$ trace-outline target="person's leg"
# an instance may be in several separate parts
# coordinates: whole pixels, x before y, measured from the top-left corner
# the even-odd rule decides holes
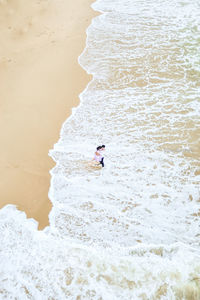
[[[104,158],[102,158],[100,162],[100,163],[102,166],[103,168],[104,166]]]

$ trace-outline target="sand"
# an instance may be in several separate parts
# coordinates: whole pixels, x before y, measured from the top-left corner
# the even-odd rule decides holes
[[[0,151],[0,208],[9,203],[26,212],[28,218],[35,218],[39,223],[39,229],[43,229],[48,223],[48,215],[51,209],[51,203],[48,197],[48,193],[50,182],[50,170],[55,164],[49,156],[48,152],[59,139],[59,134],[62,124],[71,113],[71,109],[79,104],[79,95],[91,79],[79,65],[77,59],[85,47],[86,37],[86,30],[95,14],[90,6],[93,1],[89,0],[75,0],[71,1],[61,0],[42,0],[38,1],[32,0],[18,0],[12,1],[0,0],[0,24],[1,28],[0,37],[0,137],[1,144]]]

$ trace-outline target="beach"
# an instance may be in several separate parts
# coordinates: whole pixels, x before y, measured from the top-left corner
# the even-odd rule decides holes
[[[200,300],[200,195],[199,191],[200,175],[199,147],[200,109],[199,102],[200,0],[150,0],[96,0],[91,7],[100,14],[91,20],[95,14],[89,7],[92,2],[81,0],[69,5],[60,0],[29,1],[29,7],[23,7],[23,2],[0,0],[2,48],[0,73],[1,171],[1,191],[2,207],[0,211],[0,292],[2,299],[109,300],[167,300]],[[92,165],[91,161],[95,148],[105,144],[104,167]],[[39,221],[41,230],[34,218]]]
[[[19,209],[25,212],[28,218],[33,218],[39,222],[39,230],[48,225],[48,215],[51,209],[51,203],[48,197],[48,192],[50,184],[50,176],[49,171],[54,167],[54,162],[48,155],[49,151],[58,140],[62,124],[71,115],[72,107],[79,105],[79,95],[84,89],[91,78],[81,67],[78,63],[78,57],[84,49],[86,41],[86,30],[95,14],[90,6],[93,1],[89,0],[79,0],[67,2],[63,0],[55,1],[29,1],[28,6],[25,0],[19,0],[14,2],[0,1],[0,20],[1,30],[0,41],[1,45],[0,54],[0,137],[1,142],[0,155],[0,209],[7,204],[14,204]]]

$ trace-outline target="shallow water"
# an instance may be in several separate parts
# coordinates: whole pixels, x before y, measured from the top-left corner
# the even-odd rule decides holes
[[[3,299],[114,299],[200,299],[200,195],[199,190],[200,168],[199,158],[200,142],[199,115],[200,67],[200,1],[177,1],[173,0],[159,1],[99,0],[92,6],[103,14],[96,17],[87,31],[87,46],[78,61],[94,78],[80,96],[81,104],[63,125],[60,139],[50,154],[57,164],[51,172],[52,177],[49,195],[54,207],[50,214],[50,227],[42,232],[38,232],[35,223],[29,220],[12,206],[8,206],[0,211],[1,217],[0,221],[2,240],[1,247],[1,275],[0,294]],[[105,168],[92,167],[90,163],[96,145],[106,144]]]

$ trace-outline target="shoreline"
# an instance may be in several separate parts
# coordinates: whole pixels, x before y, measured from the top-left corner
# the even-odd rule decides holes
[[[98,15],[90,6],[95,0],[77,0],[70,4],[60,0],[56,3],[40,1],[36,3],[32,0],[27,8],[24,0],[19,0],[17,7],[10,3],[0,3],[1,15],[2,38],[4,45],[1,50],[0,71],[1,80],[0,87],[0,96],[2,100],[0,118],[0,137],[2,144],[0,152],[0,192],[0,208],[8,204],[12,204],[26,213],[27,218],[33,218],[38,221],[38,228],[42,229],[49,224],[48,215],[52,206],[48,196],[50,181],[50,171],[56,163],[48,156],[48,152],[58,140],[61,126],[71,114],[72,108],[78,106],[80,102],[79,95],[92,78],[78,63],[78,59],[86,44],[86,30],[91,22],[92,18]]]

